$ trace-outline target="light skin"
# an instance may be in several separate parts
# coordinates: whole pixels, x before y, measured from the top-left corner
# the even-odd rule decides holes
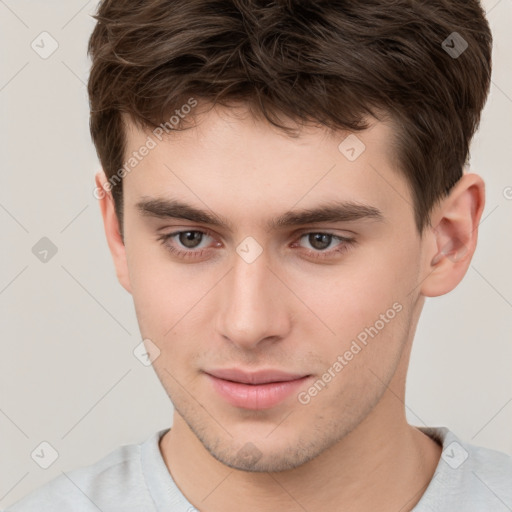
[[[352,163],[337,148],[347,133],[330,133],[318,126],[303,127],[299,138],[290,138],[244,111],[218,107],[197,117],[195,127],[162,140],[124,179],[124,244],[110,193],[100,200],[106,235],[120,283],[132,295],[142,337],[156,344],[161,354],[152,364],[175,408],[173,427],[160,441],[162,456],[179,489],[198,510],[209,512],[247,511],[276,510],[284,511],[409,511],[415,506],[431,480],[440,457],[442,447],[407,422],[405,415],[405,380],[414,333],[425,298],[449,293],[464,277],[476,246],[478,227],[484,205],[484,183],[479,176],[466,172],[447,197],[433,208],[430,227],[420,236],[415,225],[412,194],[391,153],[393,128],[379,121],[357,135],[367,149]],[[269,409],[251,410],[231,405],[213,389],[204,371],[236,367],[248,371],[270,368],[310,376],[299,391],[307,392],[346,351],[361,332],[373,325],[396,303],[402,307],[356,355],[305,405],[293,394]],[[345,218],[269,227],[268,222],[291,212],[313,209],[334,201],[345,203]],[[224,220],[228,225],[157,215],[149,200],[176,200]],[[249,264],[235,249],[250,235],[263,251]],[[149,135],[127,122],[127,154],[143,145]],[[197,248],[178,234],[163,244],[159,237],[179,231],[193,231]],[[175,255],[168,246],[190,253],[205,250],[198,257]],[[313,237],[315,233],[333,234],[321,244]],[[97,173],[96,183],[99,188],[107,182],[103,173]]]

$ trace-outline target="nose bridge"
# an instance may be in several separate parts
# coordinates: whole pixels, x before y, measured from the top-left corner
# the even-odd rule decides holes
[[[237,249],[237,254],[234,255],[232,271],[228,275],[223,286],[225,287],[218,326],[220,334],[229,339],[235,344],[249,348],[255,347],[260,341],[270,337],[281,337],[285,335],[289,326],[289,319],[286,306],[287,302],[280,300],[279,282],[269,267],[269,258],[261,251],[256,257],[254,252],[255,248],[242,243]]]

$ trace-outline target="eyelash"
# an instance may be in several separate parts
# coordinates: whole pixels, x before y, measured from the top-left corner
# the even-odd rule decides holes
[[[304,249],[309,257],[320,260],[330,258],[336,254],[342,254],[349,250],[356,243],[355,239],[348,238],[333,234],[334,233],[319,231],[310,231],[299,234],[299,242],[305,235],[318,234],[327,235],[341,242],[335,249],[321,251],[317,250]],[[214,238],[213,233],[207,230],[186,230],[178,231],[168,234],[162,235],[156,239],[161,242],[169,252],[180,258],[198,258],[204,255],[209,249],[191,250],[181,250],[167,243],[170,239],[183,233],[191,232],[196,233],[200,233]]]

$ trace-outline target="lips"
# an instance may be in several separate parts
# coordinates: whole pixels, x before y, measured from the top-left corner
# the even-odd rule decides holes
[[[254,372],[245,372],[239,369],[233,368],[229,369],[208,370],[205,374],[218,395],[232,405],[239,408],[258,410],[271,408],[282,402],[308,380],[312,376],[301,374],[294,374],[274,369],[261,370]]]
[[[221,379],[240,383],[257,385],[275,382],[282,382],[300,379],[306,375],[302,374],[292,374],[278,370],[261,370],[254,372],[245,372],[236,368],[226,369],[208,371],[207,373],[213,376]]]

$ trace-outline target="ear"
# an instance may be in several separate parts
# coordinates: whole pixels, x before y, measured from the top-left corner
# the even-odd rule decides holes
[[[112,256],[116,271],[117,277],[121,285],[131,294],[131,288],[128,269],[125,246],[120,232],[119,221],[115,209],[114,200],[110,189],[110,185],[103,171],[99,171],[95,176],[96,189],[95,194],[99,201],[108,245]]]
[[[478,229],[485,202],[485,186],[481,177],[475,174],[469,173],[463,175],[450,192],[433,211],[431,217],[431,226],[428,230],[425,247],[428,247],[426,275],[428,276],[421,285],[421,294],[431,297],[443,295],[454,289],[462,279],[467,271],[476,248]]]

